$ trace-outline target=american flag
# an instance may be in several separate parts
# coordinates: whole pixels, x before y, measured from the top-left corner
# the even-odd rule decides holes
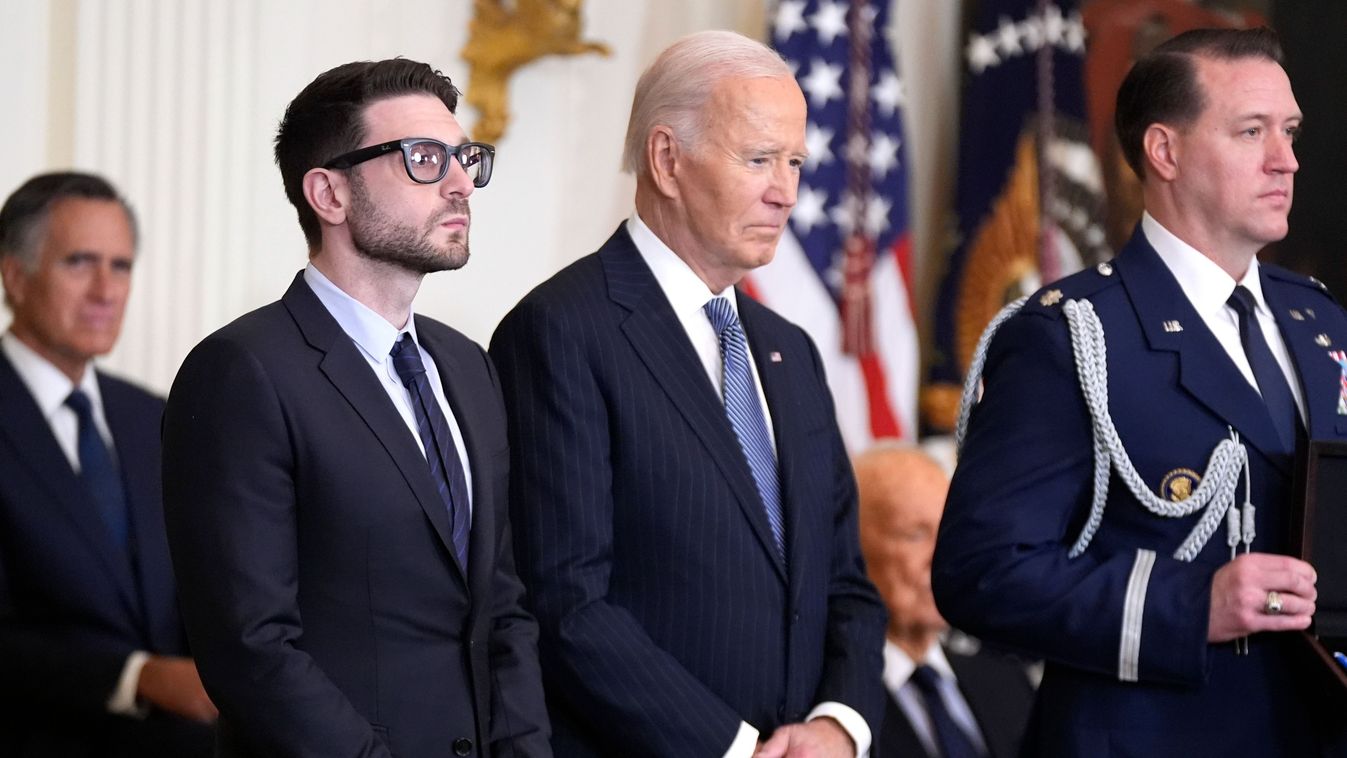
[[[894,62],[888,31],[888,0],[779,0],[773,13],[771,41],[795,72],[809,107],[806,141],[809,155],[801,175],[797,205],[772,263],[753,272],[746,284],[747,291],[808,331],[823,355],[842,433],[850,451],[859,452],[879,438],[915,438],[918,361],[918,342],[911,297],[910,237],[902,119],[905,91]]]

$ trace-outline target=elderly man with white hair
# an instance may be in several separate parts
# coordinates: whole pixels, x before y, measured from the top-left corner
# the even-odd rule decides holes
[[[558,756],[854,756],[866,754],[883,712],[882,661],[885,611],[865,574],[858,545],[854,481],[838,430],[819,355],[805,332],[733,289],[745,274],[771,260],[795,199],[805,153],[805,98],[782,59],[760,44],[730,32],[702,32],[674,42],[641,77],[633,104],[624,161],[637,178],[635,211],[602,247],[535,289],[505,318],[491,342],[510,418],[512,515],[520,570],[541,629],[540,651]]]

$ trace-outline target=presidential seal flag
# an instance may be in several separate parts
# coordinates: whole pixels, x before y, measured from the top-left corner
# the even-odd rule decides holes
[[[849,450],[857,453],[878,438],[915,438],[918,367],[918,342],[911,296],[911,247],[903,137],[904,86],[895,64],[888,1],[780,0],[772,15],[771,42],[794,70],[808,103],[807,145],[809,156],[802,170],[797,203],[772,263],[753,272],[743,283],[747,292],[805,329],[818,346],[824,360],[842,434]]]
[[[928,386],[922,392],[922,418],[932,431],[951,431],[957,414],[960,388],[979,336],[995,314],[1009,302],[1082,267],[1112,257],[1104,225],[1104,189],[1099,163],[1090,145],[1082,74],[1086,35],[1080,12],[1071,0],[987,0],[980,4],[964,44],[965,82],[955,206],[957,233],[940,287],[934,317],[934,345]]]

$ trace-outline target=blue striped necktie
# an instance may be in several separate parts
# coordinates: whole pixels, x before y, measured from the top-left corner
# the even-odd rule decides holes
[[[723,400],[726,413],[753,475],[779,555],[785,560],[784,525],[775,451],[767,429],[756,385],[751,370],[745,333],[731,303],[725,297],[714,297],[705,304],[704,310],[718,335],[723,367]]]
[[[90,399],[80,389],[75,389],[64,403],[74,411],[78,419],[78,431],[77,444],[80,467],[80,476],[97,508],[101,519],[111,534],[116,545],[123,550],[129,549],[130,521],[126,492],[120,469],[116,463],[95,424]]]
[[[409,392],[419,435],[423,445],[432,478],[449,514],[453,546],[461,567],[466,575],[470,525],[469,503],[465,474],[449,428],[449,423],[431,389],[419,350],[410,334],[404,333],[390,352],[394,367]]]

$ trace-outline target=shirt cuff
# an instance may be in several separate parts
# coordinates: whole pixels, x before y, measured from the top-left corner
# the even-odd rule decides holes
[[[728,750],[724,754],[723,758],[751,758],[756,750],[759,736],[758,730],[745,722],[741,722],[735,738]]]
[[[138,703],[136,696],[141,672],[150,657],[149,653],[142,651],[134,651],[127,657],[116,687],[107,701],[106,706],[109,713],[143,719],[147,715],[148,709]]]
[[[856,747],[856,758],[868,758],[872,740],[872,733],[864,718],[852,708],[839,702],[828,701],[819,704],[806,716],[806,722],[822,717],[828,717],[834,719],[852,739]]]

